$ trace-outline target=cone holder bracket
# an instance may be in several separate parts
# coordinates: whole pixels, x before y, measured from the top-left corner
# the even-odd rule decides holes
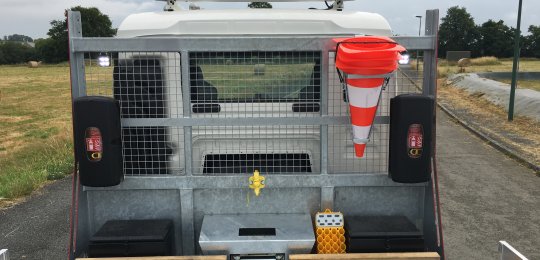
[[[394,75],[393,71],[392,73],[376,75],[364,75],[352,74],[348,74],[344,73],[345,77],[345,78],[350,79],[362,79],[379,78],[390,78]]]

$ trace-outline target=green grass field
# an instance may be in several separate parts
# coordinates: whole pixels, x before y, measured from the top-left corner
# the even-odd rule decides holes
[[[288,64],[264,65],[264,73],[258,75],[254,75],[255,65],[200,65],[204,76],[204,79],[218,89],[218,99],[249,99],[253,98],[257,95],[267,95],[282,98],[293,98],[301,89],[309,84],[314,64],[310,63],[300,64]]]
[[[490,61],[492,60],[483,61],[480,59],[486,59],[485,58],[477,58],[479,59],[476,65],[473,58],[473,65],[464,69],[467,72],[512,72],[513,60],[511,59],[498,59],[499,63]],[[520,61],[520,72],[540,72],[540,59],[535,59],[525,58]],[[455,64],[450,63],[445,60],[440,60],[438,65],[439,75],[441,76],[445,76],[449,74],[453,74],[459,72],[459,67]]]
[[[513,59],[498,59],[491,57],[482,57],[480,58],[472,59],[472,65],[465,68],[465,73],[488,72],[512,72],[513,63]],[[438,66],[438,78],[445,78],[450,75],[459,73],[460,69],[456,63],[450,63],[443,59],[439,59]],[[522,58],[519,65],[519,72],[540,72],[540,59],[528,58]],[[518,83],[518,88],[525,88],[540,91],[540,80],[520,80]],[[411,68],[416,69],[416,59],[410,62]],[[501,82],[510,84],[510,80],[498,80]],[[419,66],[422,70],[422,61]]]
[[[65,64],[43,67],[32,69],[22,66],[0,66],[0,200],[11,199],[26,195],[40,187],[49,180],[59,179],[70,173],[73,165],[71,122],[71,111],[69,77],[69,67]]]

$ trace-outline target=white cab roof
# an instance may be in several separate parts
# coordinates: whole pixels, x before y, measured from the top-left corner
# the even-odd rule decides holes
[[[368,35],[391,36],[391,29],[387,21],[379,14],[361,12],[324,10],[293,10],[271,9],[230,9],[226,10],[193,10],[165,12],[154,12],[135,14],[128,16],[119,27],[117,37],[159,36],[174,35],[311,35]]]

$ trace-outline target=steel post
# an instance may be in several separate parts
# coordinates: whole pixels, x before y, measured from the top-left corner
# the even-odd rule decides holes
[[[418,49],[417,52],[416,58],[417,62],[416,67],[417,72],[419,71],[419,67],[420,55],[419,56],[420,51]],[[418,35],[420,38],[421,34],[421,28],[422,20],[422,16],[416,16],[416,18],[419,18],[419,26]]]
[[[520,52],[520,39],[521,33],[520,28],[521,24],[522,4],[522,0],[519,0],[518,17],[517,26],[515,36],[514,54],[512,74],[512,78],[510,95],[509,102],[508,117],[508,121],[512,121],[514,117],[514,108],[515,92],[517,85],[517,77],[518,67]]]

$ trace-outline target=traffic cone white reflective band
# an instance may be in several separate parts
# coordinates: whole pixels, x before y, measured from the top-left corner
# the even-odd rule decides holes
[[[367,126],[354,126],[353,124],[353,140],[355,151],[355,153],[357,157],[363,157],[366,144],[369,140],[368,138],[371,129],[371,125]],[[357,138],[358,135],[358,137],[363,136],[367,137],[366,138]]]
[[[368,108],[377,106],[379,99],[381,94],[382,86],[370,88],[358,87],[347,84],[348,90],[349,104],[352,106],[362,108]]]
[[[379,100],[382,90],[382,86],[372,87],[363,87],[358,84],[352,85],[347,83],[348,98],[351,118],[351,122],[353,126],[353,141],[355,145],[355,153],[357,157],[363,157],[365,145],[368,141],[369,134],[375,117]]]
[[[360,136],[365,136],[367,137],[369,134],[371,129],[371,125],[369,126],[354,126],[353,124],[353,142],[356,144],[364,144],[368,142],[369,140],[368,138],[363,138]]]

